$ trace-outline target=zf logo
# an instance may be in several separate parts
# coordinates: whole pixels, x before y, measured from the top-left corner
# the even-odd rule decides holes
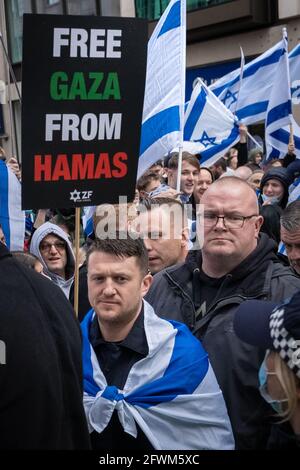
[[[75,191],[70,192],[70,200],[74,201],[75,203],[78,201],[90,201],[93,193],[93,191],[77,191],[77,189],[73,190]]]

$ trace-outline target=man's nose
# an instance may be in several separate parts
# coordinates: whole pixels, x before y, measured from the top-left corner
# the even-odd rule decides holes
[[[110,297],[116,294],[116,290],[112,282],[111,281],[107,281],[104,287],[103,292],[104,295]]]
[[[226,230],[226,226],[224,220],[224,218],[223,217],[219,217],[216,224],[214,228],[217,229]]]
[[[52,253],[57,253],[58,251],[55,245],[53,244],[51,244],[50,251]]]
[[[144,240],[143,238],[144,244],[148,252],[152,250],[152,248],[151,239],[147,237],[145,237]]]

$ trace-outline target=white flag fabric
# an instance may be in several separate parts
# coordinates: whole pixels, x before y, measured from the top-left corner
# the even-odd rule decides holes
[[[278,151],[276,147],[277,141],[276,137],[274,133],[283,127],[289,125],[291,122],[292,114],[291,93],[289,69],[288,54],[288,42],[286,32],[285,30],[283,36],[284,47],[284,51],[279,60],[274,73],[269,101],[267,111],[265,126],[265,134],[266,152],[267,160],[277,158]]]
[[[212,449],[234,449],[234,441],[230,423],[222,393],[217,382],[206,353],[201,344],[192,334],[184,324],[159,318],[148,302],[144,301],[144,326],[149,350],[148,355],[134,364],[129,373],[123,390],[120,390],[112,384],[108,384],[98,362],[97,358],[88,338],[91,323],[95,314],[93,309],[87,314],[81,324],[83,340],[84,406],[90,433],[94,431],[101,433],[109,423],[115,409],[117,411],[120,422],[125,432],[135,437],[137,436],[136,422],[156,450]]]
[[[167,8],[158,23],[148,43],[148,51],[146,79],[141,137],[140,154],[138,168],[138,177],[142,175],[151,165],[164,156],[174,148],[181,145],[183,138],[184,97],[185,91],[185,66],[186,44],[186,0],[171,0]]]
[[[1,80],[0,81],[0,104],[4,105],[5,103],[6,105],[6,89],[5,82]]]
[[[293,100],[297,100],[300,105],[300,44],[298,44],[289,54],[290,81],[291,87],[291,95]],[[290,126],[286,126],[272,132],[273,158],[282,158],[286,155],[290,137]],[[291,121],[292,122],[295,150],[294,152],[297,158],[300,158],[300,127],[296,122],[293,117]]]
[[[288,202],[287,205],[288,205],[292,202],[297,201],[295,200],[300,200],[300,178],[298,178],[298,180],[289,188],[293,189],[290,191]]]
[[[86,237],[87,236],[88,237],[92,235],[94,231],[93,222],[93,218],[96,208],[96,206],[85,206],[87,207],[83,207],[82,220],[83,229]]]
[[[287,206],[292,202],[300,200],[300,178],[298,178],[294,183],[290,185],[289,190],[290,192],[287,204]],[[278,248],[278,253],[282,254],[286,256],[287,256],[285,244],[281,241]]]
[[[25,223],[25,212],[21,210],[21,184],[15,175],[7,166],[4,161],[0,160],[0,221],[6,240],[7,245],[10,250],[24,250]]]
[[[239,133],[239,129],[234,116],[231,111],[227,108],[205,84],[200,78],[199,78],[194,88],[185,113],[184,138],[185,141],[192,141],[189,151],[193,153],[201,153],[201,165],[208,166],[212,165],[216,160],[224,155],[228,149],[232,147],[240,138]]]
[[[236,114],[237,118],[245,124],[249,125],[265,119],[273,82],[277,64],[285,49],[285,44],[283,40],[258,57],[245,65],[243,72],[242,82],[240,85],[240,67],[213,83],[210,88],[231,111]]]

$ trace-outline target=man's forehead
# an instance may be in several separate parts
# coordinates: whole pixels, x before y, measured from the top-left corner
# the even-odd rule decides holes
[[[252,188],[247,186],[230,184],[226,185],[217,183],[209,186],[202,199],[203,203],[210,201],[214,203],[225,203],[229,205],[231,204],[233,205],[237,204],[241,206],[248,205],[252,203],[256,203],[256,197],[254,192]]]
[[[89,258],[88,266],[89,270],[94,268],[98,270],[107,270],[109,264],[109,269],[112,269],[116,271],[126,271],[138,266],[137,261],[137,257],[133,256],[127,257],[120,257],[113,254],[99,251],[94,251]]]
[[[64,241],[62,238],[57,235],[53,233],[51,233],[47,235],[41,240],[44,242],[61,241],[63,240]]]
[[[137,228],[139,232],[145,232],[149,228],[153,229],[154,227],[161,228],[167,224],[174,222],[175,219],[178,219],[182,213],[182,209],[177,203],[171,206],[166,204],[167,205],[159,206],[154,208],[149,211],[143,212],[138,216],[137,220],[138,226]],[[139,225],[139,221],[141,222]]]
[[[286,230],[282,225],[281,227],[281,235],[282,239],[284,239],[283,241],[287,242],[300,244],[300,228],[296,230],[290,231]]]
[[[196,171],[199,172],[199,169],[195,166],[193,165],[189,162],[185,160],[183,160],[182,163],[182,170],[186,170],[187,169],[192,171]]]

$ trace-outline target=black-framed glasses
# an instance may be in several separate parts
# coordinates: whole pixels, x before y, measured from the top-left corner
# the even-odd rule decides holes
[[[233,229],[238,229],[243,228],[245,220],[258,216],[258,214],[253,214],[248,216],[244,216],[240,215],[230,214],[222,216],[219,216],[215,214],[207,212],[208,213],[204,212],[204,215],[200,214],[199,218],[201,223],[206,227],[213,227],[217,224],[219,219],[223,219],[223,223],[226,228]]]
[[[66,243],[62,241],[57,241],[53,243],[43,242],[40,245],[40,251],[44,252],[48,252],[51,250],[52,246],[54,246],[56,250],[60,252],[66,249]]]

